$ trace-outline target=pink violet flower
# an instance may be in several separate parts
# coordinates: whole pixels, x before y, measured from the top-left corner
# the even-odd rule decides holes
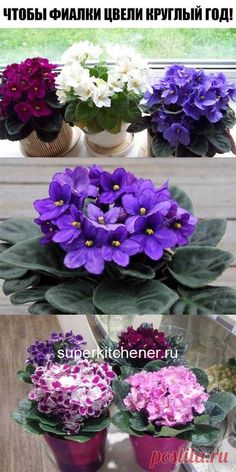
[[[205,403],[210,396],[205,392],[204,387],[199,384],[195,375],[192,371],[183,366],[170,366],[162,369],[156,372],[149,372],[143,371],[127,378],[126,381],[131,387],[130,392],[124,400],[124,404],[132,412],[143,410],[147,413],[149,422],[153,422],[158,426],[167,426],[172,427],[180,425],[185,425],[191,422],[197,414],[202,414],[205,410]]]

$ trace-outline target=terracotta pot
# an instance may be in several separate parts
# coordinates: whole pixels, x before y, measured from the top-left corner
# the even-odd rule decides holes
[[[23,155],[29,157],[57,157],[62,156],[68,152],[73,146],[72,141],[73,136],[73,132],[72,127],[63,121],[61,129],[56,139],[49,143],[43,141],[38,138],[36,132],[34,131],[26,138],[20,141],[20,149]]]
[[[63,439],[46,434],[44,437],[54,456],[58,467],[61,472],[95,472],[103,465],[105,458],[105,447],[107,435],[107,429],[102,430],[104,431],[99,432],[92,438],[88,442],[82,443],[75,441]]]
[[[146,471],[155,472],[172,472],[177,471],[181,464],[180,459],[181,453],[185,451],[189,447],[190,443],[186,440],[175,438],[158,438],[148,435],[141,436],[130,436],[131,443],[135,453],[136,460],[139,466]]]

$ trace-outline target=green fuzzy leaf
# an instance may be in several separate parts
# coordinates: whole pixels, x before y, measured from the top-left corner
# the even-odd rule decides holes
[[[0,255],[0,263],[11,264],[17,267],[42,273],[46,273],[59,278],[70,278],[82,275],[84,272],[80,270],[68,269],[64,266],[63,261],[64,255],[61,249],[56,244],[40,245],[40,238],[34,238],[28,240],[19,242]]]
[[[72,101],[66,106],[65,113],[65,120],[68,122],[72,123],[76,121],[75,116],[76,109],[78,101]]]
[[[59,110],[54,110],[52,114],[48,116],[44,116],[36,119],[35,122],[37,129],[39,129],[48,133],[57,133],[60,131],[63,121],[62,115],[61,114]]]
[[[155,437],[175,437],[188,431],[190,431],[194,429],[194,425],[190,424],[190,425],[182,427],[177,428],[167,427],[165,426],[161,427],[160,431],[159,431],[155,433]]]
[[[17,378],[26,383],[32,384],[31,377],[35,371],[35,367],[29,364],[24,371],[22,370],[18,371],[16,374]]]
[[[210,142],[215,148],[218,152],[224,154],[222,153],[230,152],[231,150],[231,143],[229,139],[221,132],[223,131],[215,131],[215,133],[213,134],[207,134],[207,137]]]
[[[216,219],[211,219],[200,221],[197,224],[195,232],[192,235],[189,240],[188,246],[216,246],[220,242],[224,235],[226,230],[227,224],[227,220],[223,219],[215,218]]]
[[[32,401],[27,398],[24,398],[24,399],[20,401],[16,409],[12,414],[12,418],[18,423],[23,426],[25,424],[26,424],[28,417],[33,410],[34,412],[35,406],[35,405]]]
[[[150,267],[146,265],[141,263],[137,263],[133,264],[132,263],[127,267],[129,268],[126,268],[116,265],[113,267],[124,277],[129,276],[134,278],[146,280],[155,278],[155,271]]]
[[[227,414],[234,408],[236,407],[236,395],[232,394],[234,393],[226,392],[218,392],[211,396],[210,399],[211,402],[217,405]]]
[[[214,403],[210,400],[208,400],[205,404],[205,410],[209,418],[209,420],[212,425],[216,425],[223,421],[225,419],[226,415],[226,413],[221,407]]]
[[[201,425],[197,425],[196,429],[190,433],[191,440],[193,444],[193,445],[204,446],[209,446],[214,444],[219,438],[220,433],[219,429],[209,425],[203,425],[199,424]]]
[[[189,197],[185,191],[181,188],[177,186],[170,186],[169,188],[170,190],[172,199],[176,201],[181,207],[187,210],[191,213],[194,214],[193,207],[193,205]]]
[[[35,126],[35,130],[38,138],[42,141],[48,143],[50,143],[56,140],[57,136],[58,138],[59,131],[55,132],[50,132],[40,129]]]
[[[23,277],[27,273],[27,269],[19,268],[21,267],[16,267],[13,265],[6,263],[1,260],[1,256],[7,252],[6,250],[5,252],[0,255],[0,279],[11,280],[19,279],[19,278]]]
[[[48,303],[49,302],[43,301],[39,301],[41,302],[35,302],[34,304],[29,307],[28,312],[33,315],[55,315],[61,313],[60,311],[59,311]]]
[[[67,313],[78,314],[82,313],[91,314],[96,314],[96,310],[93,304],[93,296],[95,285],[90,282],[84,280],[82,281],[77,281],[65,283],[51,288],[47,291],[46,295],[46,299],[50,304],[63,313]]]
[[[120,380],[116,379],[115,381],[114,379],[112,386],[113,386],[113,390],[115,394],[115,402],[117,406],[120,410],[125,410],[126,408],[123,402],[123,401],[128,394],[130,390],[130,387],[128,383],[122,380]]]
[[[180,298],[171,308],[170,313],[179,315],[180,314],[197,315],[212,314],[216,313],[221,314],[236,314],[236,290],[230,287],[226,287],[222,286],[216,287],[207,286],[201,289],[187,289],[178,285],[177,292]]]
[[[0,239],[9,243],[13,244],[35,237],[42,235],[40,227],[36,224],[31,219],[27,218],[11,218],[1,223],[0,228]]]
[[[122,365],[121,368],[121,376],[123,380],[124,378],[124,380],[133,375],[136,373],[137,373],[137,369],[133,368],[133,367],[126,365]]]
[[[117,124],[118,119],[116,115],[112,115],[109,108],[100,108],[97,114],[97,120],[99,125],[105,130],[110,130],[115,128]]]
[[[142,131],[151,127],[151,117],[149,116],[144,116],[139,119],[139,120],[134,122],[128,127],[127,132],[134,134],[137,133],[142,132]]]
[[[45,99],[46,103],[52,108],[60,109],[64,108],[64,106],[63,104],[59,102],[58,98],[55,92],[51,92],[53,93],[47,93],[47,97]]]
[[[185,286],[192,288],[199,288],[204,286],[213,281],[221,275],[228,266],[232,263],[234,259],[231,253],[209,246],[202,247],[198,246],[187,246],[176,249],[168,268],[173,277],[179,282]]]
[[[65,436],[65,432],[61,430],[63,429],[59,426],[55,425],[55,426],[43,423],[44,422],[40,422],[39,425],[41,429],[45,432],[51,433],[55,435],[64,436]]]
[[[87,128],[90,133],[98,133],[103,131],[103,129],[98,123],[96,118],[92,119],[87,120],[86,125]]]
[[[201,424],[207,422],[209,422],[209,415],[207,415],[203,414],[205,415],[200,415],[195,417],[194,420],[194,424]]]
[[[12,114],[7,118],[6,119],[5,123],[6,129],[9,135],[15,135],[15,134],[20,132],[25,125],[26,123],[20,120],[18,116],[16,114]]]
[[[207,388],[209,383],[207,373],[203,370],[199,368],[191,368],[192,371],[196,377],[199,384],[203,386],[205,388]]]
[[[95,289],[93,300],[95,306],[104,314],[122,314],[126,313],[139,315],[146,314],[161,314],[166,313],[176,300],[178,297],[176,293],[160,282],[152,280],[149,280],[141,283],[132,285],[119,281],[115,282],[111,281],[108,282],[104,281]]]
[[[82,101],[78,103],[75,110],[75,120],[79,122],[83,122],[85,123],[96,117],[97,113],[97,109],[94,107],[89,107],[89,106],[87,102],[82,102]]]
[[[5,280],[4,284],[3,285],[3,291],[5,295],[9,295],[13,293],[27,288],[35,285],[40,282],[40,277],[39,275],[28,272],[24,277],[17,279],[9,280]]]
[[[148,423],[147,419],[143,413],[141,412],[134,412],[131,417],[129,421],[130,427],[136,431],[141,432],[147,431]]]
[[[154,157],[169,157],[173,156],[174,148],[172,147],[171,146],[168,141],[165,140],[161,134],[155,134],[155,135],[152,140],[151,145],[151,150]]]
[[[193,137],[192,137],[190,145],[188,147],[189,150],[198,156],[204,157],[202,156],[207,156],[208,149],[209,143],[208,145],[208,140],[205,136],[201,136],[197,135]]]
[[[112,423],[116,426],[118,430],[129,435],[135,435],[139,436],[141,434],[137,434],[130,426],[129,421],[131,417],[131,413],[127,411],[120,411],[120,412],[113,416],[112,419]]]
[[[228,107],[221,121],[225,124],[224,125],[227,129],[231,129],[235,126],[236,122],[236,117],[235,112],[232,108],[228,106]]]
[[[156,372],[160,370],[165,367],[166,367],[166,363],[164,361],[158,360],[154,360],[152,361],[147,363],[142,370],[149,372]]]
[[[89,420],[91,421],[87,420],[85,421],[85,425],[82,429],[81,432],[82,434],[86,433],[95,432],[99,432],[103,430],[109,426],[111,422],[111,419],[109,418],[105,418],[101,419],[97,418],[99,419]]]
[[[38,287],[26,289],[24,290],[20,290],[12,294],[10,298],[12,304],[18,305],[19,304],[23,304],[32,302],[41,301],[45,300],[45,295],[48,288],[48,286],[38,286]]]
[[[4,251],[10,247],[10,244],[4,243],[0,243],[0,254],[4,252]]]

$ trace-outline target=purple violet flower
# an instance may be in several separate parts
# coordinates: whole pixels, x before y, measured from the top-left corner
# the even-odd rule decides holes
[[[81,226],[81,233],[75,244],[70,252],[65,256],[64,263],[66,267],[73,269],[78,268],[84,266],[87,271],[94,274],[100,274],[104,271],[105,262],[101,252],[101,246],[105,243],[107,235],[106,231],[102,228],[98,228],[93,225],[86,219],[84,219]]]
[[[190,143],[190,138],[189,131],[184,127],[177,123],[174,123],[168,128],[164,131],[163,135],[165,139],[169,142],[172,147],[176,147],[177,143],[181,143],[186,146]]]
[[[60,230],[53,235],[52,239],[54,242],[65,243],[70,243],[76,239],[81,233],[81,223],[83,215],[81,211],[77,209],[75,205],[72,204],[68,212],[60,216],[56,220],[56,224]]]
[[[94,226],[101,227],[105,229],[110,229],[114,228],[114,224],[116,224],[118,219],[121,214],[122,209],[119,207],[114,207],[109,210],[106,212],[104,212],[98,207],[94,204],[90,203],[87,208],[87,214],[89,219],[93,222]]]
[[[39,212],[41,220],[45,221],[58,218],[62,214],[69,208],[69,203],[71,195],[71,189],[69,185],[65,185],[61,186],[58,182],[52,182],[49,187],[49,198],[44,199],[40,200],[36,200],[34,203],[34,208]]]
[[[135,255],[140,251],[140,247],[138,243],[131,239],[128,239],[128,231],[124,226],[120,226],[114,230],[109,232],[107,237],[106,244],[102,248],[102,254],[103,258],[107,261],[113,261],[120,266],[125,267],[129,264],[129,257]]]
[[[127,180],[128,176],[124,168],[118,168],[111,174],[104,171],[101,175],[101,185],[103,192],[99,198],[99,202],[108,204],[113,203],[119,199],[123,195],[126,190],[127,184]]]

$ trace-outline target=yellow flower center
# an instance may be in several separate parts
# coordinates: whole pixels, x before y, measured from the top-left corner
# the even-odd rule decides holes
[[[87,240],[85,243],[85,244],[87,247],[91,247],[95,244],[94,243],[92,240]]]
[[[77,221],[73,221],[72,224],[73,227],[79,228],[81,225],[81,223]]]
[[[113,240],[112,243],[113,246],[115,247],[119,247],[121,243],[119,243],[121,242],[117,240]]]
[[[55,206],[59,207],[62,206],[63,206],[64,202],[63,200],[58,200],[60,201],[55,201]]]
[[[153,235],[154,233],[153,229],[149,228],[146,229],[146,234],[149,235]]]
[[[205,96],[203,95],[199,97],[201,98],[199,99],[204,100],[205,98]]]
[[[98,218],[98,222],[103,225],[105,224],[105,220],[103,216],[99,216]]]
[[[175,228],[180,229],[182,226],[182,224],[178,222],[175,222],[174,225]]]
[[[146,208],[142,207],[141,207],[139,212],[141,216],[142,215],[146,215]]]
[[[114,191],[118,191],[120,188],[121,187],[117,184],[115,184],[114,186],[113,184],[113,189]]]

